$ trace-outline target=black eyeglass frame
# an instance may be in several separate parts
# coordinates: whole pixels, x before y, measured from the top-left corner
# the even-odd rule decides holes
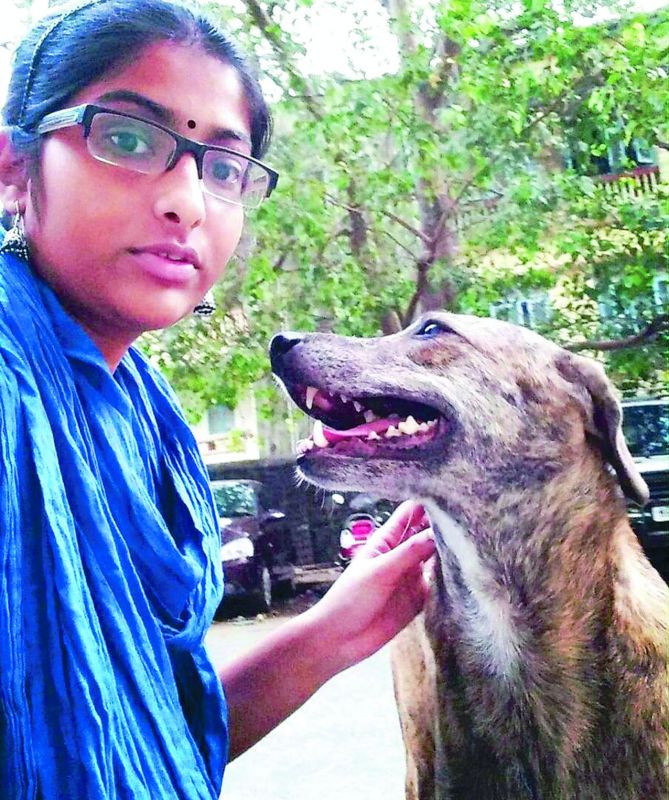
[[[176,143],[176,148],[165,168],[166,172],[174,168],[184,153],[191,153],[195,159],[199,180],[203,180],[203,159],[207,151],[223,152],[245,159],[263,169],[270,176],[264,199],[269,198],[278,183],[279,173],[257,159],[226,147],[201,143],[183,136],[163,125],[136,115],[88,103],[52,112],[44,116],[35,129],[36,135],[44,135],[71,126],[82,125],[85,140],[89,136],[92,122],[96,114],[105,113],[135,120],[150,125],[163,131],[170,135]]]

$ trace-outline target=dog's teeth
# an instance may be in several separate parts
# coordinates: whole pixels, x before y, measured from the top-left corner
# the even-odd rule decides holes
[[[415,419],[411,415],[407,417],[407,419],[400,422],[398,426],[399,430],[405,434],[410,435],[414,434],[419,431],[419,426]]]
[[[304,439],[298,441],[296,447],[297,454],[301,455],[310,450],[314,447],[314,442],[310,439]]]
[[[436,420],[431,420],[426,423],[428,429],[432,428],[437,424],[437,420],[435,419]]]
[[[400,431],[396,427],[392,426],[391,426],[386,430],[385,435],[385,437],[388,438],[397,437],[402,435]]]
[[[350,402],[350,399],[346,396],[342,394],[340,396],[341,401],[345,404]]]
[[[379,440],[381,437],[374,431],[373,431],[368,434],[367,439],[368,440]]]
[[[364,407],[362,404],[357,401],[353,400],[353,404],[355,409],[358,413],[362,411]]]
[[[427,422],[423,422],[423,423],[418,424],[418,431],[423,432],[428,432],[430,428]]]
[[[310,386],[308,386],[306,390],[306,397],[305,404],[307,409],[311,410],[313,406],[313,402],[315,395],[319,392],[317,388]]]
[[[377,418],[376,414],[372,411],[368,410],[364,412],[364,418],[366,423],[370,423],[377,419]]]
[[[315,446],[320,448],[324,448],[328,446],[328,442],[324,434],[323,429],[323,423],[319,420],[315,420],[312,436],[313,441]]]

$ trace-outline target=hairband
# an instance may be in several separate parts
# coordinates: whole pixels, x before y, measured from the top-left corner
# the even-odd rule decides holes
[[[104,0],[87,0],[76,4],[71,8],[58,16],[45,29],[35,45],[31,59],[27,77],[25,83],[24,90],[17,123],[19,127],[23,127],[25,121],[24,116],[33,78],[36,63],[42,46],[45,41],[58,26],[68,17],[79,11],[87,6],[93,5]]]

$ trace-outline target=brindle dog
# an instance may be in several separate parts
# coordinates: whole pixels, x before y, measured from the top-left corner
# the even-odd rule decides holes
[[[493,320],[437,313],[388,338],[360,339],[321,334],[281,334],[271,343],[273,369],[297,405],[317,419],[312,439],[300,444],[299,471],[310,481],[325,488],[371,492],[392,499],[417,498],[427,507],[439,549],[429,599],[422,615],[396,639],[393,656],[396,693],[407,756],[406,797],[423,800],[666,800],[669,796],[668,697],[669,591],[644,556],[629,525],[623,493],[643,505],[648,490],[636,470],[622,436],[620,407],[599,363],[567,352],[527,330]]]

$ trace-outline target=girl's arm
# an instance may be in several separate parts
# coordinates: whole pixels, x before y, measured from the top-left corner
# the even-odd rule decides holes
[[[259,646],[224,666],[219,672],[228,700],[230,728],[230,759],[234,759],[258,741],[304,703],[316,690],[335,674],[369,656],[394,637],[422,608],[427,592],[424,565],[434,552],[434,541],[422,508],[409,502],[401,505],[387,522],[375,532],[323,599],[306,612],[287,622],[268,636]]]

